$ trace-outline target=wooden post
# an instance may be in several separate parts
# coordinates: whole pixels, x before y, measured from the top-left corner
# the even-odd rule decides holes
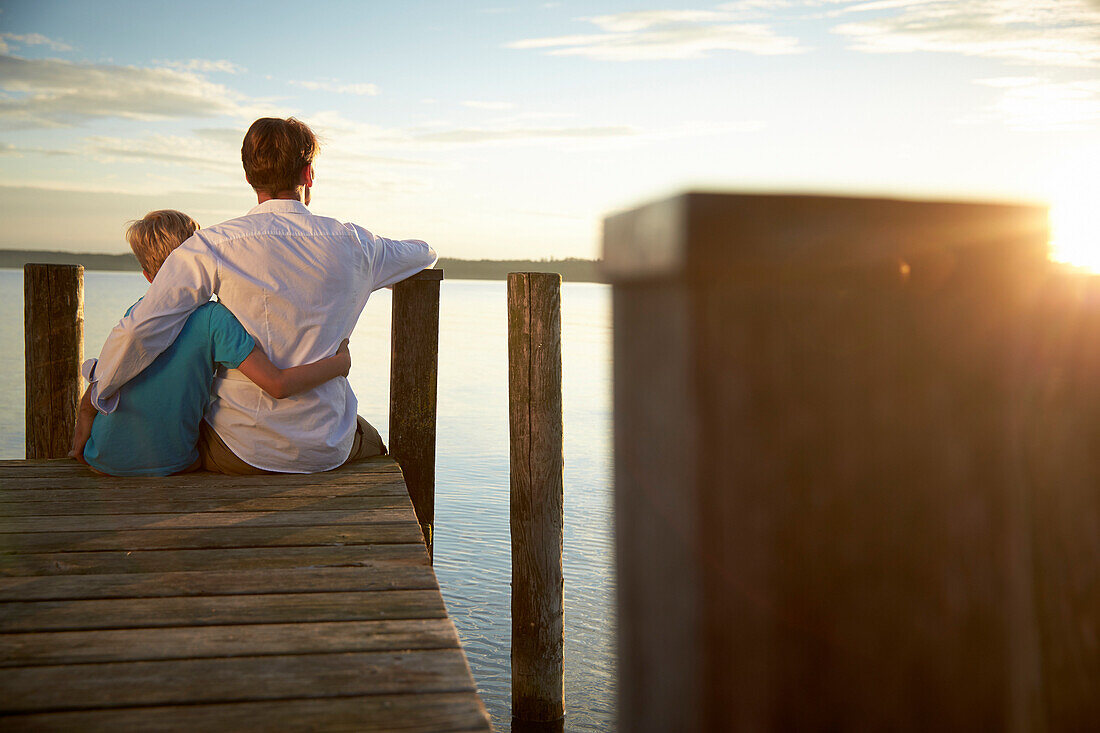
[[[430,268],[394,285],[392,299],[389,446],[390,453],[401,467],[429,554],[433,558],[433,528],[434,520],[439,304],[440,283],[444,275],[443,270]]]
[[[510,429],[510,515],[512,550],[512,694],[513,716],[517,721],[544,722],[564,719],[563,534],[563,436],[562,431],[560,275],[555,273],[509,273],[508,278],[509,415]]]
[[[807,730],[1041,730],[1044,669],[1038,619],[1049,602],[1064,612],[1059,692],[1080,725],[1097,711],[1098,557],[1097,471],[1078,457],[1073,507],[1093,511],[1088,519],[1050,512],[1052,526],[1090,526],[1072,544],[1076,599],[1061,605],[1037,590],[1029,559],[1054,557],[1033,551],[1031,502],[1040,494],[1067,495],[1055,481],[1036,486],[1019,450],[1020,406],[1034,403],[1032,368],[1021,367],[1021,337],[1048,267],[1046,211],[1040,207],[799,196],[689,194],[615,216],[604,222],[604,270],[613,284],[616,525],[621,729],[632,731]],[[1098,416],[1086,435],[1100,436]]]
[[[26,457],[30,459],[65,458],[70,449],[81,393],[80,365],[83,360],[84,314],[83,301],[83,267],[78,265],[26,264],[24,268],[26,419]]]

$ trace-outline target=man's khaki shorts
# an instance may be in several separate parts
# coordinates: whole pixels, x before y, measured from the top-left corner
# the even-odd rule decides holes
[[[247,463],[234,454],[204,419],[200,427],[200,435],[198,446],[203,469],[229,475],[250,475],[279,473],[258,468]],[[387,450],[377,430],[362,417],[357,415],[356,429],[351,453],[343,465],[363,459],[386,454]]]

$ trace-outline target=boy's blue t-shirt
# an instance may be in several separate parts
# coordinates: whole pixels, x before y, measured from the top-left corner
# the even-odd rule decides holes
[[[193,312],[173,344],[149,366],[119,390],[119,403],[114,413],[96,415],[83,455],[90,466],[109,474],[124,476],[164,476],[183,470],[199,458],[197,447],[200,424],[209,401],[216,365],[237,368],[253,349],[254,341],[228,309],[219,303],[210,301]]]

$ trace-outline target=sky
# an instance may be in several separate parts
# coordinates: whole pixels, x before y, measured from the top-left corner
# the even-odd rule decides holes
[[[243,214],[256,202],[240,167],[240,141],[257,116],[296,116],[311,125],[323,140],[310,210],[359,224],[383,236],[425,239],[445,258],[538,259],[599,256],[601,220],[610,213],[688,190],[763,191],[1048,202],[1065,258],[1100,263],[1094,195],[1100,188],[1100,0],[812,0],[520,2],[422,1],[209,2],[0,0],[0,248],[124,252],[124,225],[154,208],[181,208],[206,226]]]

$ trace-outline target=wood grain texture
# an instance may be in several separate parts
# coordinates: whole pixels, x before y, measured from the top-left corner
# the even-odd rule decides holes
[[[0,666],[12,667],[118,661],[139,661],[277,654],[457,648],[459,644],[453,626],[447,618],[291,623],[236,624],[227,626],[126,628],[117,630],[49,631],[0,634]]]
[[[384,496],[346,497],[290,497],[274,495],[230,501],[214,498],[199,499],[159,497],[149,497],[139,503],[125,498],[120,494],[107,494],[88,499],[67,501],[0,501],[0,512],[7,516],[100,515],[150,514],[172,512],[192,514],[209,512],[224,513],[307,510],[312,511],[334,511],[403,508],[407,501],[405,497]]]
[[[3,718],[3,729],[13,731],[80,731],[88,733],[116,733],[120,731],[142,731],[148,733],[174,733],[178,731],[203,731],[207,733],[269,733],[277,723],[277,729],[286,733],[314,733],[319,730],[347,733],[437,733],[490,730],[486,714],[477,697],[471,693],[435,693],[414,695],[389,695],[213,704],[93,710],[58,713],[11,715]]]
[[[401,506],[363,510],[333,510],[327,511],[289,510],[176,513],[171,512],[127,514],[98,513],[79,515],[60,515],[38,514],[5,517],[0,525],[10,532],[69,531],[90,531],[136,529],[209,528],[236,526],[271,527],[306,527],[314,525],[352,525],[402,521],[410,510],[407,497],[402,497]]]
[[[199,659],[38,666],[0,669],[0,712],[21,712],[106,707],[224,702],[305,697],[335,697],[355,695],[409,693],[474,692],[463,653],[455,648],[425,651],[391,652],[352,652]]]
[[[308,618],[314,621],[371,620],[387,618],[443,618],[446,614],[440,595],[433,590],[412,591],[322,592],[312,593],[169,597],[160,598],[8,602],[0,608],[0,631],[50,631],[104,628],[140,628],[161,626],[282,623]]]
[[[623,731],[700,731],[699,691],[702,687],[703,638],[700,632],[702,597],[698,503],[699,404],[695,400],[692,346],[694,329],[687,290],[671,280],[617,285],[613,291],[614,337],[615,485],[615,528],[617,553],[618,661],[624,683],[619,685],[618,722]],[[640,398],[639,389],[659,393],[659,398]]]
[[[1021,339],[1018,373],[1028,378],[1017,381],[1014,403],[1015,445],[1021,479],[1017,490],[1021,497],[1017,511],[1023,528],[1030,531],[1021,544],[1022,570],[1033,574],[1032,598],[1036,606],[1030,634],[1038,637],[1043,674],[1020,693],[1034,695],[1045,713],[1048,730],[1071,731],[1092,729],[1100,719],[1100,535],[1100,465],[1097,448],[1100,432],[1100,331],[1100,286],[1093,279],[1057,274],[1047,281]]]
[[[26,458],[60,458],[67,455],[70,448],[81,392],[80,366],[83,359],[83,267],[75,265],[26,264],[24,268],[24,310],[26,402]]]
[[[59,487],[74,485],[69,483],[89,480],[102,487],[135,485],[164,487],[201,486],[215,476],[204,471],[163,477],[111,477],[97,474],[84,466],[75,466],[71,460],[67,459],[38,459],[34,460],[10,459],[0,460],[0,474],[4,479],[23,478],[60,481]],[[389,480],[401,480],[400,469],[391,457],[381,456],[355,462],[323,473],[305,474],[279,474],[278,486],[284,488],[341,484],[351,481],[368,485]],[[216,486],[237,487],[266,487],[272,485],[268,475],[227,476],[218,474]]]
[[[384,459],[317,476],[264,476],[260,482],[199,473],[160,481],[94,478],[72,461],[3,462],[0,471],[0,727],[5,730],[489,730],[489,723],[430,566],[421,530],[393,459]]]
[[[256,570],[277,568],[326,567],[368,567],[392,563],[418,564],[427,561],[424,545],[418,544],[369,545],[350,547],[280,547],[203,549],[197,550],[119,550],[84,552],[33,553],[0,556],[0,576],[61,575],[173,572],[207,570]]]
[[[514,719],[532,721],[554,721],[564,717],[563,534],[563,453],[562,432],[560,275],[553,273],[512,273],[508,275],[510,474],[510,519],[512,546],[512,699]]]
[[[616,493],[619,532],[622,724],[631,730],[886,729],[1074,730],[1096,716],[1096,650],[1098,544],[1096,461],[1082,459],[1096,420],[1083,405],[1021,416],[1019,407],[1036,397],[1036,374],[1070,383],[1068,372],[1023,359],[1036,350],[1023,342],[1047,268],[1045,213],[1040,207],[811,197],[691,195],[608,220],[604,253],[615,289]],[[1037,426],[1049,455],[1037,477],[1021,466],[1021,425]],[[667,700],[693,716],[670,721],[648,704]],[[1069,320],[1039,318],[1051,338],[1065,338]],[[1073,343],[1100,343],[1085,329]],[[1059,423],[1051,438],[1038,418]],[[1090,404],[1091,391],[1075,390],[1077,401]]]
[[[399,522],[359,525],[346,525],[281,528],[236,526],[214,529],[169,529],[84,532],[41,532],[3,535],[0,539],[0,552],[14,554],[52,552],[80,552],[109,550],[122,546],[133,550],[198,549],[325,545],[342,546],[415,543],[421,538],[416,529]]]
[[[308,567],[235,571],[196,570],[190,571],[52,576],[0,577],[0,601],[71,600],[102,598],[137,598],[200,595],[229,595],[259,593],[303,593],[331,591],[406,590],[437,589],[436,578],[429,567],[388,562],[370,567]]]
[[[430,556],[432,552],[432,536],[434,519],[436,422],[439,321],[439,293],[442,270],[430,270],[396,284],[393,289],[392,306],[390,390],[390,453],[401,466],[408,489]]]

